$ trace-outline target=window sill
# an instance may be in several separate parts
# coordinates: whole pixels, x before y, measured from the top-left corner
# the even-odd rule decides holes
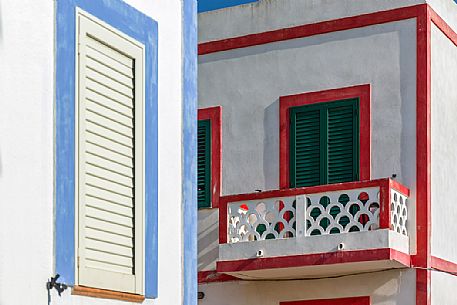
[[[76,295],[92,297],[110,299],[140,303],[144,301],[145,297],[142,295],[135,294],[115,291],[108,290],[81,286],[74,286],[72,290],[72,295]]]

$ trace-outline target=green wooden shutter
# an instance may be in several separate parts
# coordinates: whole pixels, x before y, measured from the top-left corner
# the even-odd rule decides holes
[[[359,138],[358,99],[348,100],[294,107],[290,109],[290,187],[300,187],[354,181],[359,179]]]
[[[358,106],[358,100],[350,100],[341,102],[329,103],[327,111],[327,156],[328,160],[327,165],[327,184],[346,182],[358,180],[358,172],[359,164],[358,160],[359,150]]]
[[[322,180],[322,175],[321,160],[322,156],[321,143],[321,116],[319,107],[308,106],[310,107],[296,107],[291,109],[291,150],[291,187],[311,186],[320,184]]]
[[[197,168],[198,176],[198,208],[206,208],[211,207],[211,124],[210,120],[202,120],[198,122],[198,170]]]

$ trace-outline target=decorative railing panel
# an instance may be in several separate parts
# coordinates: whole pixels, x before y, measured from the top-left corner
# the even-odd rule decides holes
[[[380,210],[379,197],[379,187],[377,188],[357,189],[345,191],[312,194],[306,196],[307,204],[305,219],[306,223],[306,235],[313,235],[334,234],[359,231],[365,231],[374,230],[379,228],[379,214]]]
[[[409,190],[400,184],[390,179],[380,179],[371,181],[357,182],[306,188],[285,190],[251,194],[227,196],[221,198],[220,217],[220,243],[233,243],[273,239],[293,238],[299,236],[323,235],[376,230],[381,228],[389,229],[404,235],[408,235],[407,225],[408,215],[408,202]]]
[[[391,190],[390,194],[391,200],[390,210],[391,214],[390,218],[391,222],[391,229],[395,231],[404,235],[408,235],[407,232],[408,208],[407,210],[407,199],[408,197],[395,190]]]
[[[229,242],[234,243],[242,241],[249,241],[284,238],[290,238],[295,236],[295,197],[288,197],[286,198],[274,198],[256,201],[244,202],[238,202],[230,204],[228,208],[229,218],[228,227]]]

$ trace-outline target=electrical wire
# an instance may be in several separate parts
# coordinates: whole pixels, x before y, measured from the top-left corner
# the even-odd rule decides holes
[[[457,272],[452,272],[441,270],[434,268],[413,267],[403,268],[392,268],[384,269],[373,271],[369,271],[354,273],[323,277],[316,277],[310,278],[312,277],[298,278],[287,278],[267,279],[260,277],[253,276],[244,274],[236,273],[232,274],[236,277],[240,277],[234,281],[257,282],[279,282],[302,281],[310,281],[328,279],[333,279],[349,277],[362,275],[369,274],[373,274],[385,272],[395,270],[401,270],[401,271],[414,269],[418,270],[422,270],[438,272],[447,274],[457,276]],[[211,278],[211,276],[208,277]]]

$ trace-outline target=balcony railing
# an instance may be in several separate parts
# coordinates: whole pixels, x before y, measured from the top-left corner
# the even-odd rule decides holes
[[[409,191],[406,187],[391,179],[376,180],[283,190],[221,197],[220,214],[220,243],[233,243],[292,238],[307,236],[334,234],[389,229],[406,236],[408,235],[408,201]]]

